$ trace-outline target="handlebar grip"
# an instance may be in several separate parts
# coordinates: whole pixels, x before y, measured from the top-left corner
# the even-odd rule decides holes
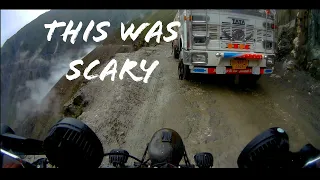
[[[299,152],[293,152],[291,157],[290,162],[292,162],[292,166],[299,168],[303,168],[301,167],[307,168],[311,168],[315,166],[316,166],[316,161],[312,162],[314,160],[320,156],[320,150],[316,148],[312,145],[310,144],[306,144],[304,147],[303,146]]]
[[[42,147],[43,143],[42,141],[34,139],[26,138],[12,134],[1,134],[0,136],[0,140],[3,149],[7,150],[9,149],[14,152],[25,155],[40,155],[44,154],[44,151]]]
[[[318,156],[320,154],[320,150],[316,148],[311,144],[306,144],[300,151],[300,153],[307,154],[310,156]]]
[[[320,154],[320,150],[315,147],[314,146],[310,144],[306,144],[300,151],[301,156],[304,161],[303,168],[317,168],[318,166],[319,160],[314,160],[317,158],[319,159]]]

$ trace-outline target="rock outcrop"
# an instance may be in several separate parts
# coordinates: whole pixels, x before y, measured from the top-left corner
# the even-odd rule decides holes
[[[278,61],[283,62],[290,65],[289,69],[293,69],[293,68],[307,71],[314,77],[320,81],[320,14],[320,10],[313,9],[311,10],[301,10],[279,10],[278,13],[277,24],[278,22],[279,27],[277,35],[278,35]]]

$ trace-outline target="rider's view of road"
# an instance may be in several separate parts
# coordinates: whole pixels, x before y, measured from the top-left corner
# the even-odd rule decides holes
[[[285,10],[259,9],[209,9],[143,10],[106,10],[51,10],[44,13],[12,34],[1,47],[1,152],[2,162],[16,162],[24,167],[67,167],[68,161],[72,161],[80,167],[122,167],[139,168],[158,167],[173,168],[177,167],[222,168],[279,168],[303,168],[320,167],[320,145],[320,10],[289,9]],[[133,35],[128,35],[127,39],[123,40],[123,32],[129,29],[130,25],[134,24],[134,32],[142,23],[151,23],[132,41]],[[63,35],[70,24],[71,19],[75,30],[81,21],[82,25],[76,38],[70,35],[65,40]],[[49,28],[45,28],[45,24],[50,24],[54,22],[65,22],[65,26],[57,27],[48,42]],[[161,34],[147,37],[159,21],[163,22],[158,28]],[[95,40],[101,35],[103,30],[108,34],[104,40],[99,42]],[[83,64],[72,67],[71,63],[82,58]],[[76,73],[77,69],[80,76],[72,80],[66,78]],[[109,21],[109,26],[99,27],[99,23]],[[88,70],[96,60],[100,60],[95,67]],[[171,35],[175,37],[167,43],[165,39]],[[171,22],[177,22],[178,26],[170,27]],[[1,33],[6,30],[6,26],[1,25]],[[5,22],[6,16],[2,15],[0,21]],[[13,167],[4,163],[1,167]],[[71,38],[75,38],[75,44],[71,43]]]

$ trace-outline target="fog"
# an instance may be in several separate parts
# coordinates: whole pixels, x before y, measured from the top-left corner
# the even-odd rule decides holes
[[[54,108],[47,104],[42,101],[43,99],[59,80],[63,76],[68,72],[69,68],[69,63],[73,61],[70,57],[75,57],[75,55],[69,52],[55,58],[50,61],[51,66],[48,78],[40,78],[33,80],[26,81],[25,85],[22,87],[29,89],[30,93],[27,99],[24,100],[17,103],[16,119],[18,123],[19,122],[23,121],[27,115],[40,109],[35,108],[41,103],[41,110],[45,110],[48,108]],[[92,45],[88,45],[77,53],[76,59],[81,59],[96,47]],[[43,59],[39,58],[34,59],[39,62],[37,63],[43,62]],[[33,62],[36,63],[38,62]]]

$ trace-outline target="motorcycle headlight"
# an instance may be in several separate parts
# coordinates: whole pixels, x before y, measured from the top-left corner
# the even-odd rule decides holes
[[[99,167],[104,157],[104,153],[102,144],[99,139],[93,131],[85,124],[81,121],[73,118],[64,118],[54,125],[51,129],[48,135],[45,139],[43,145],[44,150],[47,157],[50,163],[51,164],[60,168],[74,167],[79,168],[95,168]]]
[[[193,53],[192,56],[192,63],[197,64],[207,64],[207,58],[208,60],[207,56],[208,57],[207,53]]]
[[[286,168],[288,164],[285,158],[281,158],[285,156],[289,153],[289,139],[288,135],[284,130],[279,127],[273,127],[258,135],[252,140],[247,144],[240,154],[238,158],[237,163],[239,168]]]

